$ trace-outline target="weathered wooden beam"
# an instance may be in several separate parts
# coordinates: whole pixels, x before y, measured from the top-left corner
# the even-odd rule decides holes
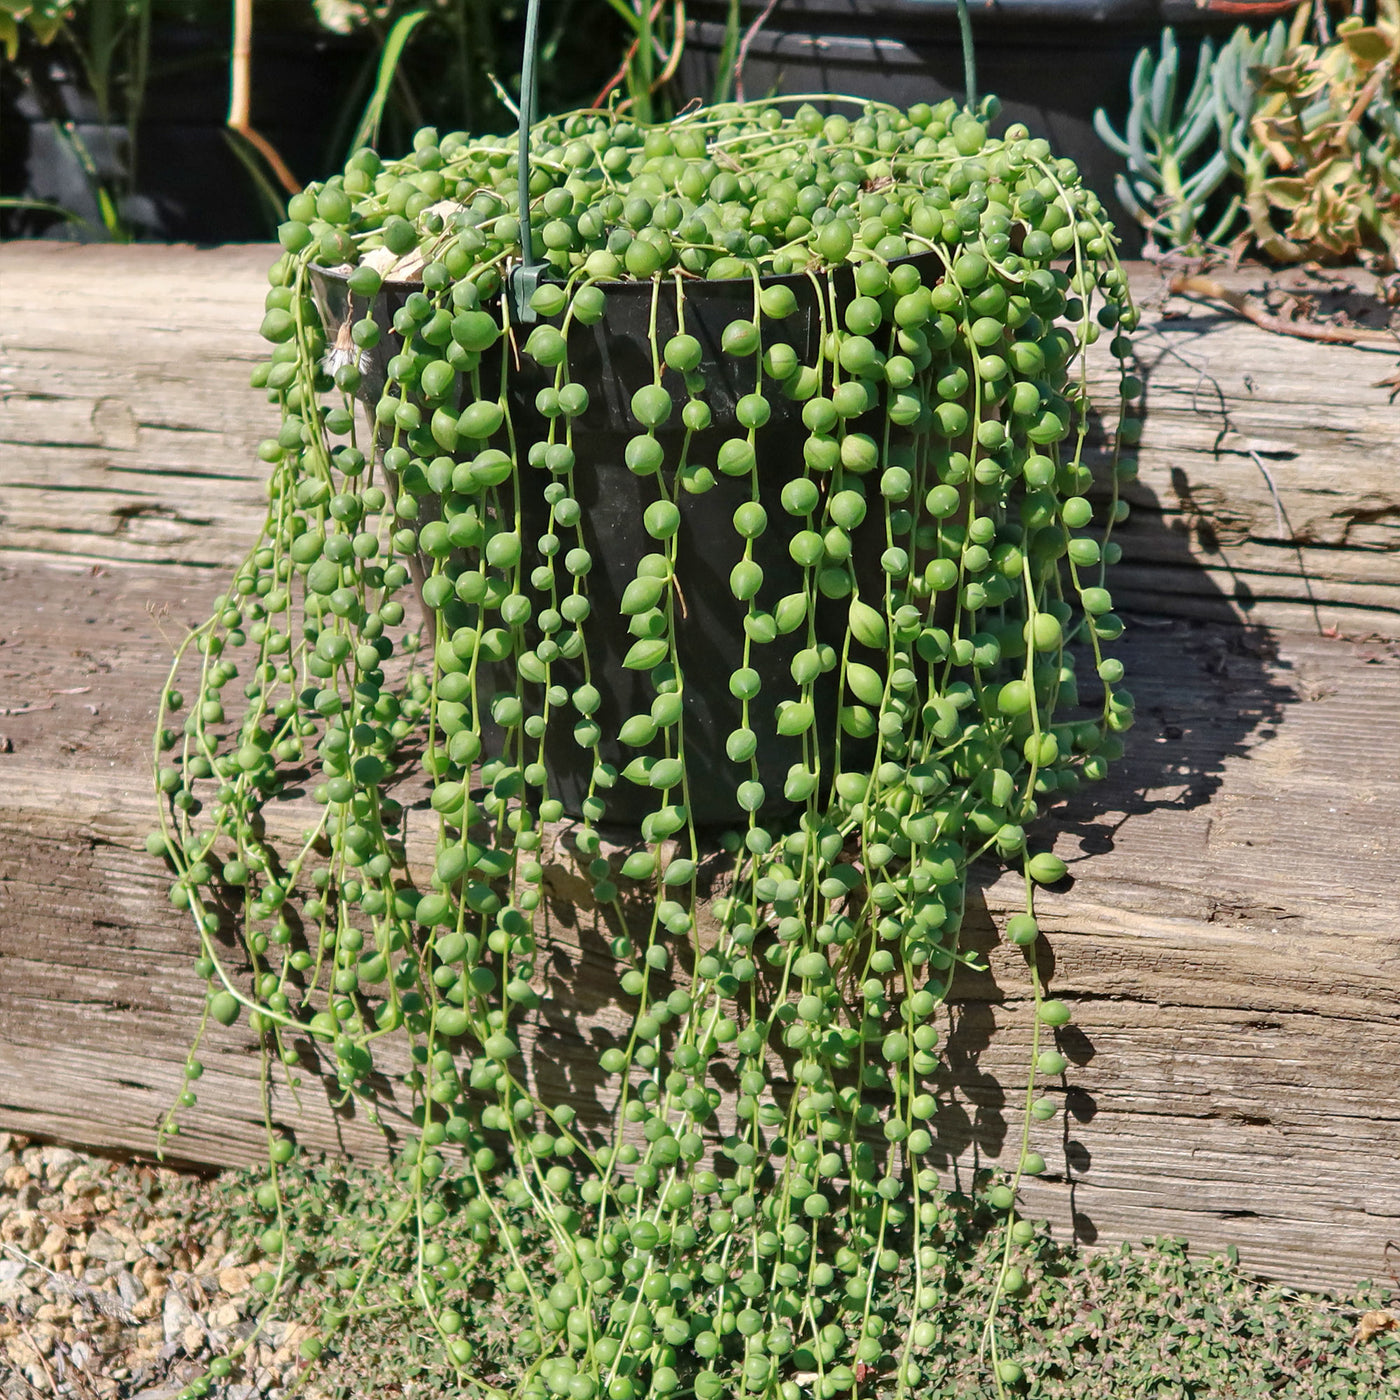
[[[1260,627],[1400,636],[1400,485],[1392,466],[1400,449],[1400,418],[1392,403],[1400,342],[1357,348],[1269,333],[1213,304],[1166,296],[1167,277],[1139,264],[1129,274],[1135,298],[1146,311],[1135,349],[1146,389],[1140,482],[1125,492],[1135,509],[1120,537],[1126,558],[1113,586],[1117,603],[1156,614],[1219,619],[1233,615]],[[1360,271],[1319,280],[1288,272],[1281,279],[1326,312],[1343,306],[1374,324],[1389,318],[1389,308],[1376,279]],[[1257,268],[1220,276],[1233,292],[1258,292],[1265,280]]]
[[[212,250],[12,243],[0,250],[0,448],[9,464],[0,494],[0,547],[90,562],[219,564],[235,559],[262,514],[262,476],[256,471],[255,444],[273,428],[272,415],[245,379],[264,349],[255,332],[273,250],[259,245]],[[1400,419],[1391,402],[1396,355],[1272,335],[1209,306],[1167,297],[1157,271],[1138,263],[1129,270],[1135,298],[1147,308],[1137,347],[1148,407],[1139,482],[1127,490],[1135,510],[1120,535],[1127,556],[1114,588],[1120,604],[1160,615],[1246,620],[1260,626],[1400,637]],[[1097,357],[1091,382],[1103,402],[1114,393],[1106,357]]]
[[[1140,504],[1115,592],[1136,604],[1122,648],[1141,716],[1125,759],[1109,782],[1079,793],[1054,819],[1075,884],[1041,901],[1053,990],[1076,1005],[1063,1119],[1036,1132],[1053,1172],[1030,1198],[1063,1229],[1100,1241],[1170,1231],[1206,1246],[1234,1243],[1257,1270],[1314,1287],[1384,1273],[1384,1242],[1400,1233],[1400,1116],[1394,1105],[1400,1043],[1400,938],[1393,887],[1400,808],[1400,647],[1317,634],[1397,635],[1392,426],[1371,410],[1317,448],[1322,413],[1299,401],[1282,432],[1296,432],[1299,456],[1286,476],[1267,458],[1288,518],[1333,572],[1309,576],[1318,611],[1286,601],[1302,586],[1270,495],[1253,496],[1254,457],[1211,456],[1212,424],[1197,423],[1184,382],[1168,396],[1154,367]],[[165,899],[163,871],[141,846],[152,819],[148,736],[172,641],[202,615],[262,514],[255,446],[273,425],[262,396],[248,389],[268,249],[74,249],[7,245],[0,256],[0,1127],[145,1152],[174,1093],[202,1001],[189,928]],[[1000,1158],[1014,1140],[1030,1028],[1020,955],[993,940],[1018,891],[989,870],[967,934],[991,950],[991,973],[961,982],[951,1016],[945,1124],[950,1172]],[[576,873],[562,854],[550,868],[558,994],[545,1010],[537,1072],[589,1106],[595,1053],[620,1014]],[[200,1100],[171,1151],[195,1163],[254,1162],[262,1153],[256,1055],[237,1029],[210,1033]],[[1250,582],[1257,616],[1298,618],[1312,633],[1270,633],[1241,626],[1237,598],[1200,565],[1199,524],[1207,496],[1213,522],[1244,519],[1232,567]],[[310,1148],[374,1154],[383,1140],[360,1116],[335,1116],[307,1071],[300,1114],[282,1089],[272,1109]],[[1218,380],[1266,393],[1264,332],[1206,319],[1188,342]],[[1319,398],[1343,393],[1338,373],[1315,370]],[[1170,451],[1197,504],[1172,495]],[[1175,449],[1158,442],[1162,421],[1181,429]],[[1306,349],[1327,362],[1362,352]]]

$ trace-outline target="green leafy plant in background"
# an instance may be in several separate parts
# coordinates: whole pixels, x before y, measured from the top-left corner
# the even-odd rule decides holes
[[[526,5],[520,0],[313,0],[318,21],[337,33],[371,35],[375,60],[367,73],[368,98],[353,132],[347,123],[342,152],[381,140],[388,146],[407,147],[415,130],[430,124],[478,131],[498,129],[515,117]],[[589,99],[603,86],[621,55],[626,76],[655,59],[655,44],[640,48],[637,40],[644,21],[622,0],[563,0],[549,7],[548,23],[541,32],[538,59],[541,111],[572,108]],[[659,17],[650,30],[656,42],[671,32]]]
[[[1181,57],[1172,28],[1163,31],[1157,56],[1145,48],[1138,53],[1130,74],[1130,104],[1123,136],[1116,133],[1103,109],[1095,110],[1094,126],[1101,139],[1127,161],[1128,174],[1117,176],[1114,189],[1120,202],[1155,239],[1189,253],[1202,253],[1206,244],[1220,243],[1239,213],[1239,196],[1232,199],[1206,234],[1202,227],[1208,204],[1230,171],[1226,155],[1220,144],[1216,100],[1212,79],[1216,64],[1229,64],[1235,39],[1217,60],[1209,38],[1202,42],[1190,87],[1178,104]]]
[[[1257,73],[1271,68],[1283,58],[1288,46],[1288,25],[1277,20],[1265,33],[1255,34],[1243,27],[1237,29],[1210,65],[1210,80],[1220,149],[1235,180],[1251,185],[1260,177],[1257,157],[1251,148],[1250,129],[1257,101]]]
[[[359,35],[366,41],[361,93],[343,112],[324,159],[333,164],[368,141],[406,147],[414,130],[433,122],[479,130],[495,129],[513,115],[525,5],[494,0],[391,0],[364,4],[351,0],[252,0],[235,5],[235,41],[231,55],[222,45],[205,57],[229,70],[231,87],[244,101],[231,105],[229,141],[269,214],[269,233],[283,217],[286,197],[301,187],[276,150],[247,123],[250,105],[275,111],[276,95],[259,90],[255,37],[269,27]],[[198,24],[225,17],[230,5],[173,0],[0,0],[0,46],[12,77],[32,95],[81,169],[108,237],[125,242],[143,231],[131,204],[142,188],[138,158],[141,118],[150,82],[152,32],[163,23]],[[663,101],[666,64],[653,62],[663,37],[678,58],[681,29],[659,16],[645,49],[634,42],[641,20],[619,0],[616,9],[600,0],[561,0],[550,8],[550,24],[541,38],[539,70],[541,111],[568,109],[588,100],[608,84],[618,56],[626,56],[621,75],[631,84],[644,62],[651,65],[652,101]],[[71,62],[111,141],[120,134],[118,160],[90,149],[60,96],[36,78],[36,64],[55,51]],[[79,222],[79,215],[39,201],[6,195],[0,207],[45,210]],[[239,55],[239,24],[243,25],[245,51]]]
[[[98,4],[81,0],[0,0],[0,42],[11,65],[18,59],[24,30],[43,48],[59,42],[77,58],[86,88],[95,102],[99,122],[109,137],[119,123],[136,128],[146,87],[152,0],[104,0]],[[127,142],[127,157],[116,182],[110,182],[69,114],[56,108],[47,115],[84,175],[108,237],[127,242],[135,235],[126,206],[137,188],[135,141]],[[8,196],[0,205],[59,213],[71,222],[84,222],[78,214],[44,202]],[[41,108],[46,107],[42,85],[35,84],[24,69],[18,70]]]
[[[1179,54],[1172,31],[1164,31],[1157,57],[1144,48],[1133,67],[1131,104],[1123,136],[1117,134],[1102,109],[1094,114],[1098,135],[1128,161],[1128,174],[1117,181],[1118,198],[1146,230],[1169,247],[1196,256],[1222,243],[1243,216],[1246,240],[1265,256],[1281,262],[1362,260],[1393,268],[1400,239],[1400,109],[1395,61],[1400,54],[1400,3],[1380,0],[1371,21],[1352,14],[1330,29],[1325,8],[1302,6],[1287,25],[1281,20],[1261,35],[1241,26],[1218,53],[1204,40],[1189,92],[1178,111],[1176,100]]]
[[[1019,1180],[1046,1170],[1033,1138],[1067,1062],[1052,1041],[1072,1012],[1042,986],[1033,893],[1066,873],[1031,828],[1063,792],[1104,775],[1134,714],[1111,643],[1123,630],[1104,585],[1140,425],[1112,413],[1100,483],[1090,469],[1085,353],[1102,334],[1124,367],[1136,318],[1101,205],[1045,142],[952,103],[910,109],[819,98],[721,106],[650,126],[608,109],[537,122],[523,179],[515,140],[421,130],[404,160],[357,150],[342,173],[292,198],[262,328],[272,354],[253,376],[283,416],[259,454],[270,470],[268,519],[210,618],[181,648],[162,701],[154,760],[163,818],[149,845],[174,865],[173,903],[192,913],[212,1022],[248,1017],[263,1049],[271,1171],[257,1191],[268,1307],[296,1302],[300,1267],[283,1176],[298,1154],[270,1106],[278,1065],[292,1075],[310,1038],[343,1093],[377,1116],[386,1072],[412,1104],[412,1131],[395,1145],[395,1204],[365,1226],[307,1357],[396,1300],[410,1305],[463,1394],[500,1400],[928,1395],[954,1219],[938,1170],[938,1018],[959,967],[978,961],[960,938],[969,867],[988,856],[1021,870],[1026,903],[1005,934],[1025,955],[1034,1007],[1030,1072],[1010,1179],[979,1178],[981,1204],[999,1219],[978,1345],[994,1393],[1009,1396],[1028,1379],[995,1319],[1022,1292],[1033,1227],[1014,1213]],[[547,991],[545,870],[576,862],[607,922],[619,1025],[599,1042],[600,1122],[545,1092],[531,1070],[528,1023]],[[696,698],[715,678],[692,660],[694,585],[716,562],[735,623],[721,755],[701,774]],[[483,1368],[464,1291],[485,1279],[521,1314],[506,1359]],[[609,463],[635,495],[636,558],[601,539],[589,504]],[[589,384],[589,371],[629,298],[644,311],[639,360]],[[695,808],[700,780],[718,782],[729,829],[707,835]],[[544,260],[528,302],[511,294],[526,245]],[[610,845],[610,816],[640,810],[631,846]],[[240,1366],[235,1352],[186,1392],[201,1395]],[[433,830],[421,859],[411,850],[409,819]],[[623,693],[627,711],[606,733],[599,717]],[[1125,366],[1120,404],[1141,392]],[[719,532],[696,532],[719,501]]]
[[[73,0],[0,0],[0,40],[10,61],[14,61],[19,51],[21,26],[27,27],[39,44],[47,45],[58,35],[65,19],[71,13]]]
[[[670,112],[662,110],[661,94],[679,62],[685,39],[685,9],[683,0],[606,0],[632,34],[622,65],[612,82],[626,87],[627,95],[624,105],[638,121],[649,123]]]
[[[506,62],[503,56],[517,54],[525,6],[472,0],[398,0],[374,5],[362,0],[315,0],[321,22],[343,33],[369,28],[376,36],[380,56],[373,93],[350,147],[376,140],[383,113],[397,105],[405,128],[390,134],[406,143],[414,129],[428,121],[457,123],[474,130],[488,129],[516,113],[514,60]],[[676,106],[670,87],[684,50],[687,22],[683,0],[571,0],[552,7],[550,28],[540,37],[541,108],[552,111],[581,97],[580,84],[596,83],[595,108],[611,100],[617,109],[644,123],[670,117]],[[726,101],[731,95],[741,12],[739,0],[730,0],[726,40],[721,47],[713,101]],[[446,68],[440,64],[432,77],[415,70],[415,60],[425,48],[450,54]],[[621,53],[615,71],[599,82],[598,54]]]
[[[1253,241],[1269,256],[1285,262],[1361,260],[1395,268],[1400,244],[1400,78],[1400,0],[1378,0],[1371,24],[1354,15],[1305,43],[1310,14],[1305,8],[1294,17],[1283,54],[1272,53],[1254,74],[1257,96],[1249,127],[1245,198]]]

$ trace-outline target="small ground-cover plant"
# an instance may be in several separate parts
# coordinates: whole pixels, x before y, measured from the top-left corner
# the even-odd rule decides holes
[[[1007,1346],[1027,1361],[1032,1384],[1022,1393],[1048,1400],[1218,1400],[1229,1397],[1288,1395],[1289,1400],[1354,1400],[1391,1394],[1400,1364],[1400,1329],[1391,1325],[1394,1287],[1364,1284],[1344,1295],[1308,1294],[1253,1278],[1233,1254],[1189,1253],[1183,1240],[1164,1239],[1138,1246],[1089,1251],[1057,1242],[1039,1227],[1018,1251],[1018,1301],[1004,1318]],[[406,1237],[376,1293],[378,1325],[344,1333],[318,1326],[324,1312],[334,1320],[347,1281],[356,1274],[364,1222],[385,1216],[397,1204],[399,1185],[378,1170],[337,1165],[293,1167],[287,1226],[302,1313],[329,1347],[314,1388],[328,1400],[354,1400],[392,1385],[430,1384],[440,1375],[439,1348],[416,1325],[412,1244]],[[977,1192],[947,1195],[940,1231],[939,1301],[923,1324],[937,1335],[920,1395],[928,1400],[969,1400],[990,1391],[978,1354],[986,1308],[1001,1269],[1005,1219]],[[444,1225],[444,1252],[461,1265],[464,1331],[477,1341],[483,1374],[508,1372],[514,1358],[512,1339],[529,1321],[527,1300],[492,1287],[494,1239],[476,1239],[465,1217],[453,1214]],[[227,1173],[214,1188],[223,1212],[213,1220],[245,1238],[259,1227],[250,1199],[259,1184],[256,1175]],[[522,1254],[540,1289],[549,1287],[545,1231],[535,1215],[502,1202],[503,1212],[521,1234]],[[908,1261],[884,1281],[885,1305],[896,1320],[908,1312]]]
[[[1014,1218],[1015,1181],[1046,1168],[1031,1139],[1066,1061],[1048,1040],[1072,1013],[1041,988],[1032,892],[1066,872],[1026,831],[1055,796],[1104,773],[1132,719],[1104,577],[1139,425],[1111,413],[1102,493],[1093,500],[1084,352],[1104,333],[1122,363],[1135,317],[1099,201],[1023,127],[992,139],[982,112],[820,100],[711,108],[656,128],[597,111],[538,123],[524,170],[512,141],[423,130],[402,162],[368,151],[291,202],[262,328],[274,351],[255,376],[284,415],[261,454],[270,469],[268,522],[217,608],[177,657],[157,734],[157,783],[169,804],[151,847],[175,863],[174,901],[194,915],[213,1020],[250,1016],[269,1066],[298,1064],[307,1033],[331,1054],[339,1087],[375,1111],[386,1040],[407,1047],[414,1131],[398,1155],[396,1204],[364,1230],[334,1320],[364,1318],[381,1264],[404,1253],[418,1317],[468,1395],[502,1397],[923,1396],[938,1368],[949,1209],[937,1169],[937,1015],[968,952],[959,941],[969,864],[991,853],[1022,869],[1027,903],[1005,932],[1026,954],[1035,1008],[1031,1074],[1012,1179],[984,1193],[1005,1224],[976,1350],[997,1395],[1027,1382],[994,1323],[1002,1298],[1022,1291],[1030,1225]],[[542,1000],[545,861],[567,814],[569,843],[610,926],[623,1028],[601,1051],[605,1124],[589,1128],[530,1073],[530,1016]],[[483,1370],[462,1293],[486,1262],[449,1247],[463,1221],[520,1308],[509,1357]],[[283,1173],[296,1150],[269,1115],[272,1175],[259,1189],[269,1296],[289,1293],[297,1276]],[[267,817],[303,781],[313,810],[301,841],[275,841]],[[413,864],[404,837],[409,811],[432,814],[432,856]],[[603,839],[620,816],[640,831],[639,847],[613,857]],[[199,681],[181,729],[178,678],[189,656]],[[249,979],[218,941],[231,907]],[[529,279],[515,275],[530,245],[545,262]]]

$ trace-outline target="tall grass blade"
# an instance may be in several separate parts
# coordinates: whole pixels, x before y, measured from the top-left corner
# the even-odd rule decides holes
[[[385,107],[401,56],[414,30],[431,12],[426,9],[407,12],[395,21],[386,38],[377,69],[375,84],[351,142],[351,150],[376,143]]]

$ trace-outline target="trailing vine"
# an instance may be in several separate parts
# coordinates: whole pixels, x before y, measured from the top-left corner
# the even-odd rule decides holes
[[[1021,1290],[1018,1179],[1044,1170],[1030,1127],[1056,1109],[1037,1089],[1065,1067],[1047,1037],[1071,1012],[1042,991],[1033,892],[1066,872],[1026,831],[1060,793],[1103,775],[1132,719],[1102,570],[1115,559],[1136,421],[1111,427],[1101,492],[1090,469],[1085,353],[1102,331],[1124,366],[1136,317],[1099,200],[1024,127],[991,139],[984,112],[811,99],[714,107],[653,128],[598,111],[541,121],[532,129],[529,221],[548,268],[525,306],[507,294],[522,220],[511,141],[422,131],[402,162],[366,150],[292,202],[261,328],[273,351],[253,375],[283,416],[260,455],[270,468],[268,522],[212,615],[175,658],[155,745],[163,818],[151,848],[174,862],[173,902],[192,912],[214,1021],[248,1018],[264,1047],[271,1171],[261,1190],[268,1305],[295,1287],[279,1173],[296,1148],[271,1124],[278,1061],[291,1076],[309,1034],[332,1061],[340,1090],[379,1114],[377,1079],[399,1056],[414,1129],[395,1151],[403,1205],[367,1235],[330,1327],[370,1314],[378,1260],[412,1240],[412,1292],[466,1395],[497,1397],[919,1396],[947,1213],[937,1154],[937,1018],[959,966],[977,960],[959,941],[969,866],[988,855],[1024,871],[1027,904],[1005,929],[1029,965],[1037,1038],[1016,1169],[988,1198],[1005,1215],[1005,1251],[984,1343],[997,1394],[1014,1390],[1023,1371],[997,1344],[995,1306]],[[625,1029],[600,1053],[608,1110],[599,1129],[541,1091],[528,1053],[545,970],[540,935],[547,860],[577,859],[608,922]],[[453,1295],[482,1273],[529,1302],[508,1382],[483,1376]],[[474,1222],[477,1257],[449,1258],[434,1234],[450,1212]],[[522,1207],[548,1232],[547,1288],[510,1215]],[[408,838],[427,816],[435,834],[423,861]],[[199,670],[191,705],[176,690],[187,667]],[[237,956],[219,942],[231,908]]]

